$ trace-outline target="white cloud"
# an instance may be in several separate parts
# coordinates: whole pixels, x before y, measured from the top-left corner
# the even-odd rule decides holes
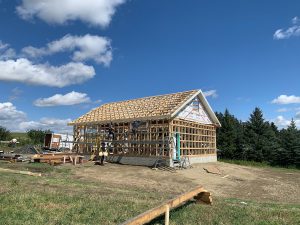
[[[286,108],[282,108],[275,110],[278,112],[287,112],[291,110],[292,109]]]
[[[15,50],[9,47],[10,45],[6,43],[3,43],[0,39],[0,60],[5,60],[10,59],[16,57],[16,53]]]
[[[3,102],[5,103],[0,103],[0,121],[6,120],[8,119],[15,120],[19,120],[21,118],[25,118],[26,116],[26,114],[24,112],[17,110],[15,106],[10,102]]]
[[[286,95],[281,95],[279,96],[275,99],[272,100],[272,103],[275,104],[295,104],[300,103],[300,97],[293,95],[288,96]]]
[[[203,93],[205,97],[209,97],[216,98],[218,97],[217,91],[215,90],[210,90],[208,91],[204,91]]]
[[[43,98],[37,99],[34,103],[35,106],[42,107],[57,106],[70,105],[74,105],[83,103],[87,103],[91,102],[90,98],[88,97],[86,93],[81,93],[73,91],[64,95],[60,94],[56,94],[48,98]]]
[[[281,128],[285,128],[290,125],[291,121],[280,115],[280,116],[277,117],[274,121],[275,125],[281,129]],[[294,120],[297,127],[300,128],[300,119],[295,119],[297,120]]]
[[[96,100],[92,103],[97,104],[99,104],[103,101],[100,99]]]
[[[296,113],[295,117],[296,119],[300,119],[300,111]]]
[[[7,48],[8,46],[9,48],[9,44],[3,43],[0,39],[0,51]]]
[[[285,30],[281,29],[276,30],[273,36],[274,38],[274,39],[278,40],[283,39],[287,39],[293,36],[300,36],[300,26],[296,25],[293,26]]]
[[[3,102],[5,103],[0,103],[0,125],[9,129],[18,130],[18,124],[21,122],[26,120],[26,114],[22,111],[17,110],[17,108],[10,102]]]
[[[300,19],[296,16],[292,19],[292,23],[295,24],[299,23],[300,21]]]
[[[71,133],[72,131],[72,127],[66,125],[72,120],[70,119],[65,119],[47,118],[43,118],[37,121],[28,121],[26,113],[17,109],[11,102],[7,102],[1,103],[0,101],[0,126],[2,126],[10,130],[10,131],[14,131],[25,132],[30,129],[43,129],[41,130],[49,129],[55,132],[67,132]]]
[[[54,132],[63,133],[72,133],[72,127],[67,125],[67,124],[73,120],[69,119],[65,119],[47,118],[43,118],[38,121],[25,121],[20,123],[19,125],[19,129],[22,131],[26,131],[32,129],[50,130]]]
[[[36,58],[46,55],[50,55],[52,53],[49,53],[45,50],[47,49],[41,48],[36,48],[32,46],[28,46],[26,47],[25,47],[21,50],[23,54],[24,57]]]
[[[11,95],[9,97],[9,101],[13,101],[19,98],[20,96],[23,92],[22,90],[17,87],[15,89],[14,87],[11,91]]]
[[[287,112],[298,111],[300,111],[300,107],[282,107],[284,108],[280,108],[275,111],[281,113]]]
[[[293,36],[298,37],[296,36],[300,36],[300,24],[299,26],[300,19],[298,17],[294,17],[291,21],[293,25],[293,26],[290,27],[284,30],[285,29],[280,29],[276,30],[273,36],[274,39],[276,40],[287,39]]]
[[[54,24],[64,24],[69,21],[80,20],[94,26],[104,27],[108,26],[115,12],[117,7],[121,4],[125,2],[125,0],[22,0],[21,5],[17,7],[17,12],[21,18],[26,19],[31,19],[36,17],[49,23]]]
[[[23,48],[22,52],[26,55],[33,58],[40,57],[47,55],[51,55],[55,53],[69,51],[73,52],[72,59],[75,61],[82,61],[93,60],[97,63],[102,64],[108,67],[112,59],[112,55],[111,42],[110,40],[104,37],[93,35],[87,34],[83,36],[73,36],[69,34],[58,40],[53,41],[47,44],[47,47],[43,48],[37,48],[30,46]]]
[[[54,87],[62,87],[74,84],[79,84],[84,82],[94,77],[95,71],[92,66],[88,66],[82,63],[77,63],[71,62],[67,64],[59,66],[54,66],[47,64],[35,64],[25,58],[19,58],[21,59],[14,60],[0,61],[0,80],[7,81],[23,82],[24,83],[36,85],[42,85]]]

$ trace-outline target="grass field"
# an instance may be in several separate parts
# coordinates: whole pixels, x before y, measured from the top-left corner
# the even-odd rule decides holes
[[[29,136],[28,138],[27,133],[17,132],[12,132],[11,135],[13,138],[16,138],[19,139],[17,138],[21,139],[19,138],[25,139],[29,139]]]
[[[267,162],[257,162],[253,161],[239,160],[222,159],[220,159],[217,161],[228,163],[239,165],[245,166],[260,167],[265,168],[263,167],[272,168],[293,169],[298,169],[298,170],[300,169],[295,167],[297,166],[282,167],[276,166],[272,166]]]
[[[159,192],[151,191],[146,187],[142,188],[128,185],[119,185],[99,180],[82,180],[74,173],[74,167],[69,166],[59,167],[53,167],[46,164],[29,164],[19,163],[13,164],[0,162],[0,167],[21,170],[28,170],[34,172],[40,172],[44,175],[41,177],[34,177],[23,175],[0,172],[0,224],[4,224],[8,225],[13,224],[69,224],[118,224],[161,203],[165,200],[174,197],[174,193],[166,191]],[[214,197],[214,204],[211,206],[195,204],[191,202],[172,211],[170,215],[171,224],[180,224],[184,225],[195,224],[300,224],[300,204],[267,203],[233,198],[228,198]],[[154,221],[150,224],[163,224],[163,219],[159,218]]]

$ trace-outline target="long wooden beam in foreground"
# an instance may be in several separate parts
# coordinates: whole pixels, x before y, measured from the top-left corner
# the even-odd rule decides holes
[[[169,210],[170,210],[193,198],[195,198],[198,202],[202,202],[208,204],[212,204],[212,199],[210,193],[203,188],[202,186],[199,186],[195,188],[171,200],[169,200],[161,205],[155,208],[149,210],[129,220],[122,224],[120,225],[141,225],[149,222],[163,214],[165,214],[165,224],[169,224]]]
[[[7,172],[19,174],[34,176],[38,177],[42,176],[41,173],[35,173],[27,171],[21,171],[8,169],[4,168],[0,168],[0,172]]]

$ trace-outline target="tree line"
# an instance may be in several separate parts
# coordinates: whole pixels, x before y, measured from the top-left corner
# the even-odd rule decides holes
[[[291,166],[300,167],[300,132],[297,128],[294,120],[293,119],[287,128],[279,130],[277,126],[272,122],[267,121],[264,119],[262,110],[257,107],[250,115],[249,121],[243,122],[239,120],[226,109],[224,113],[215,112],[222,126],[217,129],[217,148],[219,153],[219,157],[226,159],[243,160],[261,162],[266,162],[274,166],[290,167]]]
[[[300,130],[298,130],[293,119],[287,128],[279,130],[275,124],[264,119],[262,110],[259,108],[255,108],[251,114],[249,120],[245,122],[239,120],[226,109],[224,113],[216,112],[216,114],[222,126],[217,129],[217,141],[218,155],[220,158],[252,161],[261,162],[268,162],[270,165],[288,167],[293,166],[300,168]],[[48,130],[35,130],[33,129],[26,132],[29,139],[19,140],[21,145],[24,144],[43,144],[45,134],[52,132]],[[5,128],[0,126],[0,140],[11,140],[12,136],[10,131]]]
[[[17,138],[20,143],[20,145],[30,144],[41,145],[45,142],[44,141],[45,134],[50,133],[53,131],[47,130],[31,129],[26,132],[27,136],[27,138],[21,137]],[[14,139],[16,135],[13,135],[9,130],[4,127],[0,126],[0,141],[10,141],[13,137]]]

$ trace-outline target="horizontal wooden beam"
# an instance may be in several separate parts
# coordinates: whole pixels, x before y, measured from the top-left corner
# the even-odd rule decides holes
[[[212,200],[209,192],[205,190],[202,186],[199,186],[195,188],[173,199],[168,201],[157,207],[149,210],[127,221],[120,225],[141,225],[149,222],[156,218],[165,213],[168,213],[168,209],[170,210],[193,198],[196,197],[198,201],[203,201],[204,203],[211,204]]]
[[[158,120],[166,120],[171,119],[170,115],[169,114],[167,115],[160,116],[144,117],[135,117],[123,119],[119,119],[105,120],[100,121],[98,120],[86,122],[75,122],[73,121],[67,124],[67,125],[72,126],[85,125],[102,124],[119,123],[124,123],[137,121],[141,121]]]

